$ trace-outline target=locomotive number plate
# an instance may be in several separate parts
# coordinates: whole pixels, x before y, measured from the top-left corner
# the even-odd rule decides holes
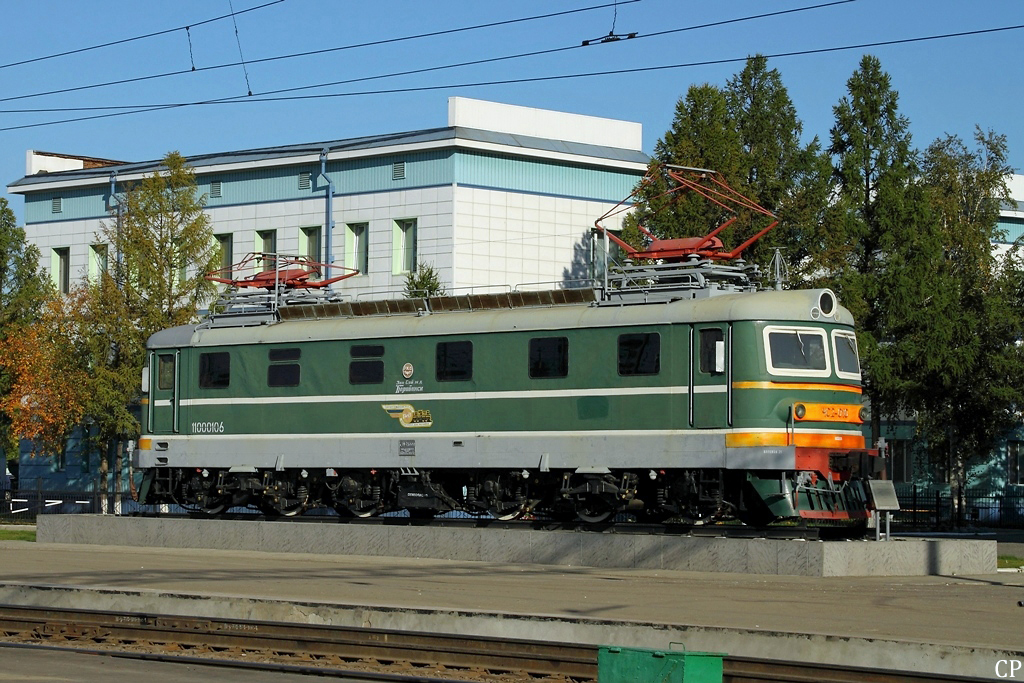
[[[860,406],[851,404],[830,404],[801,402],[796,405],[802,405],[805,410],[803,415],[796,414],[796,421],[837,422],[859,424],[863,423],[860,416]]]

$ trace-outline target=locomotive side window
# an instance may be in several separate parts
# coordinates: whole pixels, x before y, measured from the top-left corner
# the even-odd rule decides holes
[[[861,375],[860,370],[856,336],[853,332],[833,331],[832,336],[832,341],[836,366],[836,373],[839,377],[847,379],[859,379]]]
[[[660,333],[637,333],[635,334],[623,334],[618,337],[618,372],[621,376],[644,375],[657,375],[660,371]]]
[[[700,358],[699,366],[700,372],[715,375],[723,374],[725,370],[724,356],[720,359],[718,349],[721,348],[724,355],[724,334],[722,328],[714,328],[700,329]]]
[[[531,338],[529,348],[529,378],[560,378],[568,376],[568,339],[565,337]]]
[[[299,364],[291,363],[289,364],[273,364],[268,366],[267,379],[267,383],[269,387],[293,387],[299,385],[300,377],[300,368]]]
[[[384,354],[384,347],[381,345],[354,345],[350,350],[351,357],[355,358],[382,357]]]
[[[378,384],[383,382],[384,376],[384,364],[382,360],[359,360],[355,361],[351,361],[349,367],[349,380],[351,384]]]
[[[228,388],[230,381],[230,354],[226,352],[200,353],[199,368],[199,388]]]
[[[436,381],[467,381],[472,379],[473,363],[473,346],[471,341],[459,341],[455,342],[441,342],[436,345]]]
[[[764,329],[765,344],[767,352],[767,369],[770,374],[783,375],[818,376],[823,377],[831,374],[825,331],[819,328],[805,328],[770,326]]]
[[[174,386],[175,364],[175,355],[168,354],[158,356],[157,388],[161,390],[173,390]]]
[[[268,360],[272,362],[289,361],[298,361],[301,357],[301,348],[282,348],[280,349],[271,349],[268,353]]]

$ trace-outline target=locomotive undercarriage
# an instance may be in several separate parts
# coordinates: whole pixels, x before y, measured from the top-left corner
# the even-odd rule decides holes
[[[764,526],[779,518],[800,516],[814,518],[857,516],[867,507],[864,487],[856,480],[839,484],[811,473],[730,471],[721,469],[614,471],[601,468],[549,472],[504,470],[344,470],[331,468],[316,470],[258,470],[249,467],[226,470],[150,469],[141,491],[140,502],[177,504],[209,516],[217,516],[231,508],[249,507],[274,517],[299,515],[311,509],[334,509],[341,516],[362,518],[405,510],[412,518],[429,518],[452,510],[505,521],[524,517],[591,523],[607,522],[623,511],[642,521],[689,525],[733,518],[752,526]]]

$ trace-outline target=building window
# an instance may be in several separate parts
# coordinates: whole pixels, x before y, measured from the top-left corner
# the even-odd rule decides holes
[[[317,262],[323,262],[325,260],[321,252],[321,229],[318,225],[317,227],[306,227],[300,229],[300,242],[299,249],[301,254],[310,261]]]
[[[568,375],[568,339],[564,337],[532,338],[529,344],[529,378],[562,378]]]
[[[298,176],[298,189],[303,190],[307,190],[311,188],[311,172],[300,172]]]
[[[406,177],[406,161],[398,161],[393,163],[392,176],[392,180],[404,180]]]
[[[90,280],[94,281],[104,274],[108,271],[108,245],[104,244],[99,244],[90,246],[88,274]]]
[[[261,270],[265,272],[274,270],[276,261],[273,257],[276,253],[277,249],[276,240],[277,234],[276,230],[257,231],[257,250],[265,256],[259,259]]]
[[[368,223],[355,223],[346,225],[346,247],[345,266],[356,270],[361,274],[366,274],[368,270]]]
[[[199,372],[199,388],[212,388],[216,389],[229,387],[230,381],[230,354],[226,352],[200,353]]]
[[[473,365],[473,347],[471,341],[459,341],[455,342],[441,342],[436,345],[436,381],[467,381],[472,379]]]
[[[1008,476],[1008,483],[1012,485],[1024,485],[1024,448],[1022,448],[1024,442],[1018,441],[1008,441],[1007,446]]]
[[[229,233],[215,235],[216,240],[220,254],[220,266],[221,274],[227,277],[231,276],[233,261],[233,235]]]
[[[210,190],[210,198],[222,198],[222,181],[216,180],[218,181],[211,181]]]
[[[62,197],[54,197],[51,201],[51,213],[56,214],[62,213]]]
[[[660,333],[638,333],[636,334],[623,334],[618,337],[618,374],[623,376],[642,375],[657,375],[660,371]]]
[[[416,268],[416,257],[417,223],[416,219],[402,219],[394,222],[393,243],[393,270],[395,274],[414,272]]]
[[[69,293],[70,289],[70,247],[61,247],[52,250],[51,259],[51,276],[55,285],[60,293],[65,294]]]

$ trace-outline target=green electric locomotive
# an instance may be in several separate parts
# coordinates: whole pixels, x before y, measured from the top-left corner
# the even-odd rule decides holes
[[[865,480],[880,470],[878,457],[864,446],[860,371],[852,318],[829,291],[747,291],[718,287],[714,296],[666,295],[631,304],[624,292],[609,300],[588,289],[358,303],[318,303],[283,306],[272,313],[245,311],[158,333],[150,339],[144,432],[134,465],[144,472],[141,502],[182,504],[213,514],[241,504],[288,516],[312,507],[332,507],[345,514],[364,516],[404,509],[415,516],[458,510],[506,518],[531,513],[600,521],[626,509],[648,517],[704,520],[731,517],[760,524],[776,518],[849,519],[868,515]]]
[[[627,511],[639,518],[693,523],[732,518],[760,526],[776,519],[859,520],[872,512],[867,482],[884,470],[877,452],[864,447],[861,376],[852,317],[830,290],[760,291],[755,267],[729,263],[747,244],[725,255],[714,234],[699,239],[657,241],[630,266],[590,288],[361,302],[301,295],[318,267],[275,257],[276,270],[242,282],[266,293],[263,299],[241,298],[220,306],[204,323],[157,332],[148,342],[143,429],[133,466],[143,472],[140,502],[177,504],[215,515],[235,506],[251,506],[278,516],[324,507],[361,517],[404,511],[417,518],[455,511],[506,519],[527,515],[600,522]]]

